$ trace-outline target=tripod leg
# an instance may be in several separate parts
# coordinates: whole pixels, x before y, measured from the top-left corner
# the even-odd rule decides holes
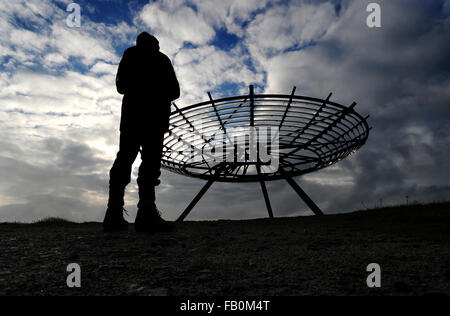
[[[185,210],[180,216],[177,220],[177,222],[182,222],[192,210],[199,201],[211,186],[213,184],[214,180],[215,179],[211,178],[200,191],[195,197]]]
[[[287,176],[286,175],[286,180],[296,192],[303,200],[309,207],[314,213],[316,215],[324,215],[322,211],[320,209],[312,200],[306,193],[291,177]]]
[[[267,190],[265,182],[262,178],[261,172],[261,168],[259,164],[256,167],[260,183],[264,198],[267,209],[268,210],[269,218],[274,218],[272,209],[271,204]]]
[[[269,218],[274,218],[274,217],[270,201],[267,190],[264,180],[263,182],[261,179],[260,183],[263,194],[265,201],[269,216]]]

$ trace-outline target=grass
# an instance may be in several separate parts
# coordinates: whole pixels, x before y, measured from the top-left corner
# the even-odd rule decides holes
[[[62,225],[71,224],[75,224],[75,223],[65,219],[56,217],[47,217],[49,218],[44,218],[37,221],[32,224],[39,225]]]
[[[450,200],[449,202],[445,202],[424,204],[419,203],[406,205],[400,205],[377,207],[370,209],[359,210],[347,213],[342,212],[336,213],[324,214],[329,218],[331,217],[358,218],[362,216],[366,218],[371,215],[375,215],[382,221],[388,218],[395,218],[402,219],[402,221],[410,221],[419,218],[423,219],[426,218],[433,218],[438,212],[441,217],[442,215],[442,211],[450,211]],[[75,225],[76,223],[63,218],[55,217],[47,217],[33,222],[32,225],[45,226]],[[17,222],[13,223],[5,223],[0,223],[1,224],[29,225],[29,224]],[[450,212],[448,214],[448,218],[450,218]],[[83,223],[86,224],[94,224],[92,223]]]

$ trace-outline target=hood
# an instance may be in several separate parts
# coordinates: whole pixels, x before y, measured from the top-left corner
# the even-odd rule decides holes
[[[142,48],[148,50],[159,51],[159,41],[152,35],[146,32],[143,32],[138,36],[136,41],[136,45],[138,48]]]

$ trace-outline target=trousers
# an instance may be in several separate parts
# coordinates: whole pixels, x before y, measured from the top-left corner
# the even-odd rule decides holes
[[[160,184],[159,178],[161,174],[161,163],[163,148],[164,130],[155,129],[144,132],[135,130],[122,130],[120,134],[120,141],[119,150],[110,172],[109,195],[108,207],[115,208],[122,208],[124,204],[125,187],[130,183],[131,179],[132,166],[139,152],[141,152],[141,162],[138,173],[137,182],[139,189],[139,201],[138,208],[150,207],[151,208],[155,207],[155,187]]]

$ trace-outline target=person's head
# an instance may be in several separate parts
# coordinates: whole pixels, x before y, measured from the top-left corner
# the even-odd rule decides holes
[[[137,47],[152,50],[159,50],[159,41],[152,35],[146,32],[144,32],[137,36],[136,45]]]

